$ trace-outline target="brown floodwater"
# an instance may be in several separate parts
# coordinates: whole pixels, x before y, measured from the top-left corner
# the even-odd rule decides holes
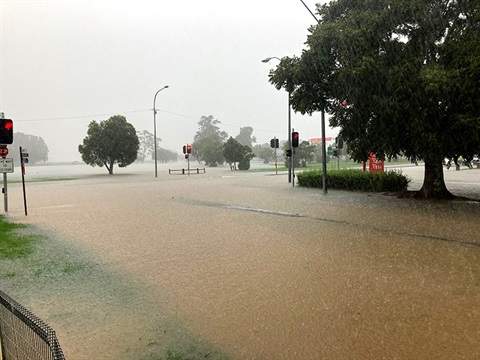
[[[9,219],[34,225],[51,236],[30,266],[37,271],[19,270],[19,277],[1,277],[2,289],[47,322],[56,330],[67,359],[141,359],[165,357],[167,350],[180,351],[188,358],[233,359],[480,359],[480,202],[422,202],[383,195],[332,191],[325,197],[320,190],[291,187],[284,176],[238,173],[217,169],[202,175],[153,178],[151,174],[102,176],[72,181],[37,183],[28,186],[29,213],[26,218],[23,214],[20,186],[9,186]],[[77,264],[76,270],[66,274],[56,270],[60,264]]]

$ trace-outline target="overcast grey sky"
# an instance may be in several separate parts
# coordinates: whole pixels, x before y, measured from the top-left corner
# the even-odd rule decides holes
[[[153,131],[153,99],[156,91],[166,85],[170,86],[157,95],[157,134],[162,140],[158,146],[180,152],[184,144],[192,142],[200,116],[212,115],[222,123],[221,129],[236,137],[241,127],[252,126],[259,143],[267,143],[273,136],[286,140],[288,104],[286,91],[277,91],[268,81],[268,71],[279,63],[273,59],[268,65],[260,61],[267,57],[300,55],[308,34],[308,28],[316,22],[300,0],[254,0],[232,1],[221,0],[93,1],[18,1],[0,0],[0,109],[6,117],[14,120],[14,131],[42,137],[50,148],[49,161],[68,161],[81,160],[77,149],[86,134],[90,120],[102,121],[112,115],[121,114],[139,130]],[[320,113],[311,117],[292,113],[292,125],[300,134],[302,140],[320,136]],[[306,4],[314,11],[316,1],[305,0]],[[337,132],[327,128],[327,137]]]

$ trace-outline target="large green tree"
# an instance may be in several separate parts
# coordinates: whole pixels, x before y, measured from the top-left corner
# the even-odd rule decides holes
[[[235,138],[237,141],[243,145],[250,147],[252,150],[253,146],[253,142],[254,144],[256,142],[256,138],[253,134],[253,128],[249,126],[245,127],[241,127],[239,133]]]
[[[231,170],[237,169],[236,163],[242,163],[243,168],[251,166],[249,164],[251,159],[255,156],[252,152],[252,149],[248,146],[241,143],[237,140],[231,137],[223,144],[223,155],[226,161],[231,164]]]
[[[340,126],[342,136],[349,145],[348,151],[356,161],[367,160],[370,152],[374,152],[381,158],[403,154],[413,162],[420,159],[425,162],[424,184],[417,195],[423,198],[437,197],[444,198],[452,197],[445,184],[442,165],[443,158],[462,156],[469,160],[480,148],[480,25],[480,2],[476,0],[376,0],[337,0],[317,8],[320,20],[318,26],[312,27],[306,48],[300,57],[284,58],[276,69],[270,73],[270,81],[278,88],[290,90],[293,109],[305,113],[327,109],[331,114],[330,126]]]
[[[136,160],[139,147],[139,140],[133,125],[127,122],[126,117],[119,115],[115,115],[106,120],[99,123],[95,121],[91,121],[88,127],[87,135],[84,139],[82,143],[78,148],[84,162],[92,166],[105,166],[109,173],[113,175],[113,166],[117,163],[119,167],[125,167]]]
[[[219,125],[222,123],[218,120],[211,116],[202,116],[198,123],[199,127],[197,132],[194,137],[194,141],[192,144],[192,153],[198,161],[204,161],[209,166],[216,166],[224,163],[223,151],[223,143],[228,136],[225,131],[220,131]]]
[[[154,143],[154,135],[148,131],[146,130],[142,130],[144,131],[137,131],[137,135],[139,140],[139,152],[137,157],[137,161],[138,160],[142,162],[146,159],[149,154],[153,154],[152,155],[153,158],[155,144]],[[161,141],[161,139],[157,138],[158,141]],[[157,151],[158,152],[159,148]]]

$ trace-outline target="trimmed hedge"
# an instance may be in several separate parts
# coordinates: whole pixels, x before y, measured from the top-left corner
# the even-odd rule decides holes
[[[399,171],[389,171],[381,173],[369,172],[364,172],[360,170],[352,169],[344,169],[342,170],[329,170],[327,173],[327,187],[332,189],[355,190],[374,192],[398,192],[407,190],[409,184],[411,179],[404,175]],[[298,181],[298,185],[306,187],[316,187],[323,188],[322,170],[311,170],[302,172],[296,175]]]

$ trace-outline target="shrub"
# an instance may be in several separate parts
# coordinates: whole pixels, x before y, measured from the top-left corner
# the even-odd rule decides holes
[[[243,159],[245,160],[240,161],[238,165],[238,169],[241,170],[249,170],[250,168],[250,160],[246,159],[247,160]]]
[[[407,190],[410,179],[398,171],[389,171],[381,173],[364,172],[360,170],[350,169],[342,170],[331,170],[327,172],[327,186],[332,189],[355,190],[375,192],[397,192]],[[303,171],[297,175],[298,182],[299,186],[323,188],[322,171],[320,170]]]

